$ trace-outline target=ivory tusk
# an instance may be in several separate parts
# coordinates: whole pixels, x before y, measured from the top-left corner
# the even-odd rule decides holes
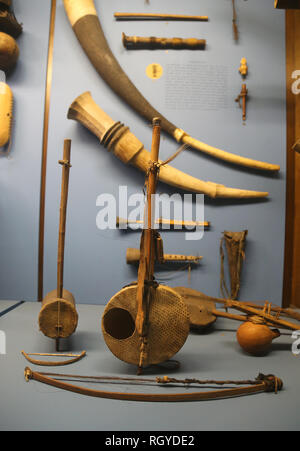
[[[170,122],[150,104],[138,90],[125,73],[114,56],[108,44],[102,29],[93,0],[64,0],[64,6],[72,27],[82,47],[97,71],[103,79],[114,91],[119,96],[129,105],[150,122],[155,117],[160,117],[162,129],[168,133],[180,143],[185,143],[198,150],[231,163],[262,170],[269,171],[278,171],[281,166],[258,161],[232,154],[208,145],[197,140],[191,137],[184,131]]]
[[[86,91],[76,99],[69,108],[68,114],[68,118],[78,121],[87,128],[99,138],[101,143],[116,155],[124,163],[132,165],[146,173],[149,167],[150,153],[145,149],[143,145],[128,128],[110,118],[94,101],[90,93]],[[160,167],[159,180],[167,184],[186,191],[205,194],[213,198],[219,197],[228,198],[257,198],[266,197],[268,193],[264,192],[245,190],[230,188],[211,182],[202,181],[168,165],[165,165]]]

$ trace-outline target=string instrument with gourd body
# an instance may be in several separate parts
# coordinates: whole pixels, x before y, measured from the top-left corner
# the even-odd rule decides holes
[[[57,350],[59,349],[59,339],[66,338],[73,334],[77,328],[78,316],[76,309],[74,297],[71,292],[63,288],[64,264],[65,232],[69,181],[71,141],[65,139],[64,148],[63,160],[59,161],[62,166],[62,181],[60,211],[58,248],[57,269],[57,288],[49,293],[44,297],[39,315],[39,326],[44,335],[48,337],[56,340]]]
[[[230,299],[215,298],[206,295],[196,290],[184,287],[177,287],[173,289],[181,295],[187,305],[189,312],[191,329],[201,330],[206,329],[216,322],[217,318],[223,318],[238,321],[244,323],[237,329],[237,338],[238,342],[243,349],[250,354],[255,355],[259,355],[265,353],[270,347],[272,341],[280,336],[279,329],[299,331],[300,325],[289,319],[300,321],[300,314],[290,309],[285,309],[274,306],[267,302],[262,306],[258,304],[250,302],[241,302]],[[226,309],[225,313],[216,309],[216,304],[222,304]],[[227,311],[229,308],[243,313],[243,315],[231,313]]]
[[[154,216],[153,199],[156,189],[159,168],[158,161],[160,138],[160,119],[154,119],[151,158],[146,178],[147,194],[147,209],[146,222],[147,226],[143,231],[141,237],[139,266],[137,283],[132,284],[122,289],[110,300],[105,309],[102,319],[102,330],[105,342],[113,354],[121,360],[138,366],[139,374],[144,367],[154,364],[158,364],[168,360],[179,351],[187,339],[189,332],[189,320],[187,308],[180,295],[170,288],[156,283],[154,276],[155,251],[157,236],[157,232],[153,228],[153,220]]]

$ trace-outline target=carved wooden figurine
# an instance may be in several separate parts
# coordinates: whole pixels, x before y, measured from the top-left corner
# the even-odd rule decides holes
[[[247,60],[246,58],[242,58],[240,62],[240,66],[239,71],[242,76],[243,77],[245,78],[246,77],[248,73],[248,69]]]
[[[48,337],[56,340],[58,351],[60,338],[66,338],[75,332],[78,321],[78,316],[75,305],[75,300],[72,293],[63,288],[64,262],[65,232],[68,194],[70,162],[71,140],[65,140],[64,145],[64,151],[63,160],[58,162],[62,165],[62,181],[60,211],[59,233],[58,244],[57,273],[57,289],[52,291],[46,295],[42,302],[42,307],[39,316],[39,326],[44,335]]]

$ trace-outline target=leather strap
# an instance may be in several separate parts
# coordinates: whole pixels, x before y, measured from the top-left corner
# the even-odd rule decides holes
[[[276,393],[282,389],[283,385],[282,381],[275,376],[271,375],[266,376],[261,374],[257,377],[255,381],[245,381],[254,384],[243,387],[238,387],[234,388],[203,392],[179,393],[163,393],[159,394],[141,393],[115,392],[96,390],[78,386],[56,379],[56,377],[65,378],[76,378],[81,379],[88,378],[84,376],[80,376],[34,372],[28,367],[24,371],[26,381],[33,380],[78,394],[94,397],[130,401],[153,402],[179,402],[196,401],[220,399],[236,397],[264,392],[274,392]],[[175,383],[172,379],[166,378],[154,380],[159,384],[178,384],[178,379]],[[119,381],[123,379],[119,378],[104,378],[96,377],[88,379],[101,380],[110,380]],[[186,384],[189,380],[181,381]],[[140,379],[137,381],[150,381]],[[231,382],[227,381],[228,385]],[[222,384],[227,382],[225,380]],[[206,381],[207,383],[212,381]],[[241,384],[244,382],[238,382]]]

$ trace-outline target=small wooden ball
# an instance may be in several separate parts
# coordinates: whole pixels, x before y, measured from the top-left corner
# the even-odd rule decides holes
[[[251,321],[247,321],[240,326],[237,332],[237,338],[238,342],[243,349],[250,354],[255,355],[260,355],[265,353],[270,348],[272,341],[276,338],[280,336],[280,332],[276,329],[271,330],[267,325],[263,324],[257,324]]]
[[[10,70],[16,63],[18,59],[19,55],[19,48],[15,39],[6,33],[0,32],[0,69],[6,72]]]

